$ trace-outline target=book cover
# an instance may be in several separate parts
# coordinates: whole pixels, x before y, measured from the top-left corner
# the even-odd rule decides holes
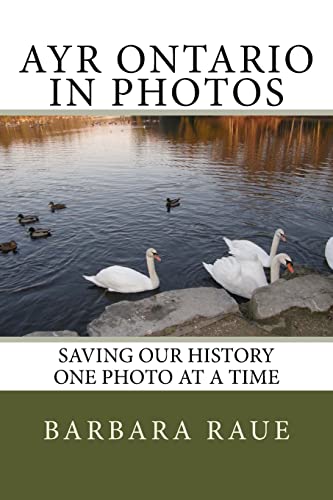
[[[268,7],[267,2],[168,2],[64,2],[48,5],[38,0],[19,2],[3,6],[1,35],[0,124],[0,423],[2,490],[4,498],[94,498],[145,499],[223,497],[234,499],[328,498],[330,494],[330,454],[332,446],[333,224],[333,129],[330,52],[331,46],[329,9],[325,3],[290,2]]]

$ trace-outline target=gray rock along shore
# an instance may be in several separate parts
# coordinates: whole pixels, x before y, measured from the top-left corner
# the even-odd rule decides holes
[[[328,277],[311,274],[290,280],[280,280],[267,287],[260,288],[255,291],[249,303],[249,313],[252,318],[256,320],[261,320],[273,317],[285,311],[294,307],[302,309],[308,309],[312,312],[327,312],[333,305],[333,277]]]
[[[90,337],[108,337],[173,336],[266,336],[271,335],[294,336],[333,336],[333,275],[328,276],[309,274],[289,280],[282,279],[272,285],[258,289],[249,302],[240,306],[224,289],[205,287],[163,292],[151,297],[135,301],[123,301],[106,307],[105,312],[87,326],[87,332]],[[34,332],[28,336],[71,337],[79,335],[74,332]]]
[[[163,292],[152,297],[133,302],[125,301],[109,306],[101,316],[88,325],[87,331],[90,336],[123,336],[136,337],[154,334],[196,318],[211,318],[239,312],[238,303],[223,289],[201,287]]]
[[[27,337],[77,337],[79,336],[77,332],[65,330],[66,331],[42,331],[30,333],[24,336]]]

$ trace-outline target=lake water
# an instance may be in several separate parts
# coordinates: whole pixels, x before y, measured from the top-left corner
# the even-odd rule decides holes
[[[217,286],[202,267],[202,259],[209,263],[227,253],[222,237],[251,239],[269,250],[274,230],[281,226],[288,234],[288,244],[281,243],[280,250],[287,251],[296,263],[309,265],[324,272],[330,271],[324,259],[324,244],[333,233],[333,120],[271,117],[165,118],[151,120],[139,119],[116,125],[106,123],[94,126],[79,119],[51,121],[38,126],[0,126],[0,241],[17,240],[19,253],[0,255],[0,335],[22,335],[33,331],[72,329],[84,334],[87,323],[101,314],[106,306],[120,300],[142,298],[156,292],[128,296],[105,292],[85,281],[81,274],[94,274],[102,268],[114,264],[126,265],[146,273],[145,250],[152,245],[159,251],[162,261],[157,267],[161,282],[160,291],[199,286]],[[54,235],[46,240],[33,241],[15,219],[19,212],[25,214],[36,213],[41,217],[38,226],[51,229]],[[165,198],[181,196],[181,206],[168,213],[165,207]],[[67,203],[67,210],[51,213],[47,206],[50,200]]]

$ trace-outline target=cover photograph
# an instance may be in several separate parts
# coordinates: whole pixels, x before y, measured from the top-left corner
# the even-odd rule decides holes
[[[0,456],[3,497],[12,499],[95,498],[144,499],[224,497],[232,499],[330,498],[333,400],[333,122],[330,17],[326,2],[288,2],[271,11],[263,0],[196,4],[186,1],[158,5],[150,0],[122,4],[97,0],[93,3],[60,0],[53,6],[35,0],[4,5],[0,35],[2,72],[0,83]]]

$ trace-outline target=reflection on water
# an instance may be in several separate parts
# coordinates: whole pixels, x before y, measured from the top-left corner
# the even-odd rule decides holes
[[[115,125],[104,119],[72,118],[64,120],[45,117],[37,124],[29,122],[22,125],[0,124],[0,242],[15,239],[20,247],[17,254],[0,255],[1,274],[0,291],[0,335],[17,335],[37,330],[73,329],[84,333],[86,324],[102,312],[105,306],[120,300],[148,296],[154,292],[132,296],[106,293],[83,280],[81,274],[94,274],[101,268],[116,263],[130,266],[145,273],[145,249],[152,245],[161,253],[162,261],[157,267],[161,280],[161,290],[197,286],[216,286],[201,265],[202,260],[209,262],[227,252],[222,236],[249,238],[269,250],[272,234],[277,227],[282,227],[288,235],[288,243],[280,245],[297,263],[310,265],[325,273],[329,270],[324,260],[324,243],[333,233],[333,166],[333,119],[266,117],[164,117],[160,119],[134,118]],[[47,240],[32,241],[15,219],[18,212],[40,214],[40,226],[53,230],[53,236]],[[50,212],[47,206],[50,200],[67,203],[69,209],[56,213]],[[164,201],[168,197],[182,197],[181,206],[167,212]]]

